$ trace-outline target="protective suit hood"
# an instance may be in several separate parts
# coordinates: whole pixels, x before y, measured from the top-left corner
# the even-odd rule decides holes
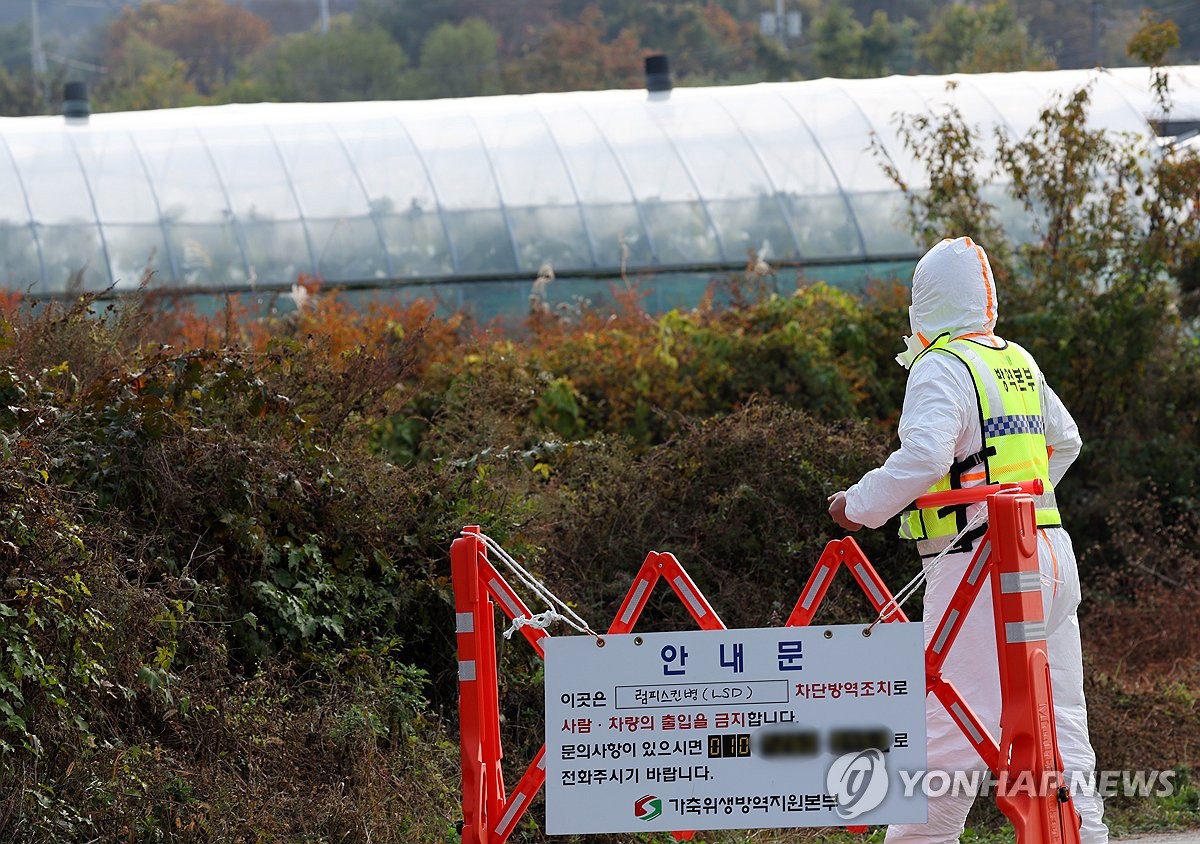
[[[909,310],[911,330],[914,336],[920,335],[923,345],[933,342],[939,335],[949,332],[952,338],[968,334],[991,333],[995,327],[997,314],[997,296],[990,263],[984,249],[967,237],[945,240],[930,249],[916,266],[912,286],[912,303]]]

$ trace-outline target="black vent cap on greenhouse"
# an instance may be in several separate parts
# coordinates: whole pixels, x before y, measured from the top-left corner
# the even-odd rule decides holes
[[[66,82],[64,87],[63,116],[67,118],[88,118],[91,112],[86,83],[81,81]]]
[[[646,84],[647,90],[651,92],[671,91],[673,87],[671,77],[669,59],[666,54],[655,54],[646,57],[644,61]]]

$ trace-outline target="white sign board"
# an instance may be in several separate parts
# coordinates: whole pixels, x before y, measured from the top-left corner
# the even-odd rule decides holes
[[[592,636],[545,638],[547,832],[551,834],[790,827],[925,822],[926,804],[921,788],[906,799],[900,773],[925,769],[925,689],[923,635],[920,623],[878,624],[866,638],[863,625],[606,635],[602,648]]]

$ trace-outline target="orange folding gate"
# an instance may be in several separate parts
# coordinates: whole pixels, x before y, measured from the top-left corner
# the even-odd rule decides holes
[[[1079,824],[1065,779],[1057,742],[1041,594],[1033,495],[1042,493],[1038,482],[977,487],[927,495],[916,502],[922,507],[955,505],[987,500],[989,526],[925,652],[926,690],[940,701],[998,781],[997,804],[1015,827],[1018,844],[1079,844]],[[544,744],[510,794],[506,796],[502,767],[494,609],[496,601],[509,619],[533,615],[489,560],[486,545],[478,526],[467,526],[450,547],[459,663],[463,809],[460,833],[466,844],[504,844],[545,781]],[[999,743],[940,670],[970,608],[987,581],[993,594],[1002,701]],[[785,626],[806,626],[812,621],[839,567],[847,567],[884,621],[908,621],[881,578],[852,537],[828,542]],[[726,626],[672,553],[649,552],[608,630],[609,635],[631,632],[659,580],[664,578],[701,629],[718,631]],[[550,635],[543,629],[526,625],[518,628],[539,655],[545,657],[541,640]],[[676,832],[676,839],[691,839],[693,832]]]

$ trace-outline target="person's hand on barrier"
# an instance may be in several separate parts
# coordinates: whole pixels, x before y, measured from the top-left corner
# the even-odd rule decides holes
[[[828,500],[830,503],[828,510],[830,516],[837,525],[850,532],[858,531],[863,525],[849,519],[846,515],[846,496],[844,491],[840,491],[829,496]]]

